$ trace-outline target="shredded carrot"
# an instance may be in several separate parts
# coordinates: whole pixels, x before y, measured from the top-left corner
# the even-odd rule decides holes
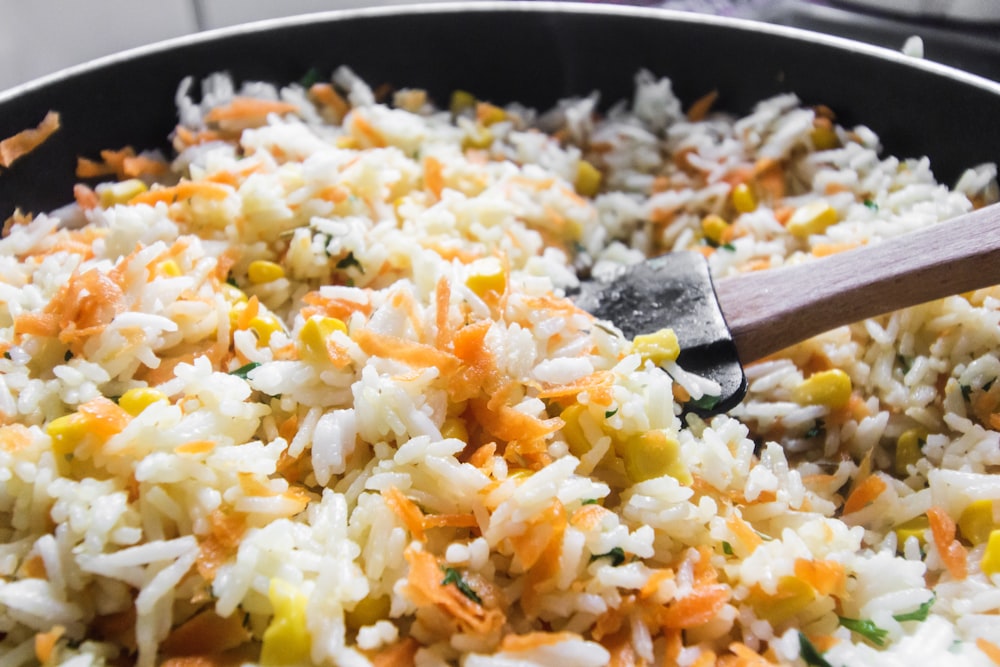
[[[350,110],[350,106],[346,100],[328,83],[315,83],[309,89],[309,95],[314,102],[320,104],[331,112],[334,121],[339,123]]]
[[[119,150],[104,150],[100,152],[101,162],[94,161],[83,157],[78,157],[77,161],[76,176],[80,178],[92,178],[113,175],[120,179],[133,178],[144,176],[159,176],[165,173],[170,167],[164,159],[155,158],[144,155],[137,155],[132,147],[128,146]]]
[[[449,377],[458,371],[461,361],[454,355],[431,346],[397,337],[376,333],[368,329],[357,329],[350,334],[365,353],[372,356],[395,360],[416,368],[438,368],[444,377]]]
[[[712,90],[695,101],[688,110],[686,114],[688,120],[692,122],[699,122],[704,120],[717,100],[719,95],[718,90]]]
[[[780,162],[772,158],[761,158],[754,164],[754,175],[757,186],[767,197],[772,202],[777,201],[784,197],[786,193],[784,170]]]
[[[526,528],[522,533],[508,537],[515,556],[524,570],[529,570],[536,564],[554,539],[561,538],[566,522],[564,506],[557,500],[553,500],[543,511],[526,522]]]
[[[640,590],[639,597],[644,599],[656,594],[660,587],[665,582],[675,578],[675,572],[670,569],[654,570]]]
[[[242,614],[234,613],[227,617],[220,616],[212,609],[197,614],[172,630],[168,636],[161,642],[160,649],[165,655],[172,656],[212,655],[234,648],[251,639],[251,633],[244,627]]]
[[[209,181],[183,181],[176,186],[155,188],[138,194],[129,201],[129,205],[147,205],[152,206],[158,203],[172,204],[190,199],[194,197],[200,197],[209,201],[221,201],[233,194],[233,188]]]
[[[416,504],[395,487],[388,487],[381,494],[388,507],[396,514],[416,540],[423,542],[426,538],[424,531],[424,514]]]
[[[415,656],[420,646],[416,639],[408,637],[382,650],[372,658],[372,663],[373,667],[414,667],[415,663]]]
[[[865,479],[853,489],[844,504],[843,509],[843,515],[848,515],[858,511],[871,504],[887,488],[887,484],[877,475],[871,475]]]
[[[17,573],[22,577],[27,578],[46,579],[48,575],[44,560],[38,554],[34,554],[24,560]]]
[[[719,584],[715,584],[693,589],[689,594],[671,602],[661,616],[661,621],[664,626],[672,628],[690,629],[706,623],[713,619],[727,603],[730,597],[730,592],[727,586]]]
[[[573,526],[584,531],[590,531],[595,529],[605,517],[613,513],[600,505],[596,504],[589,504],[581,507],[574,512],[570,521]]]
[[[548,528],[537,528],[537,533],[532,539],[537,538],[537,542],[547,538],[544,548],[535,555],[534,550],[538,547],[537,543],[527,544],[523,542],[517,546],[512,543],[516,554],[518,548],[522,549],[518,558],[527,557],[534,557],[534,563],[525,576],[525,585],[521,599],[521,606],[530,617],[537,612],[541,595],[550,580],[558,574],[564,534],[567,522],[565,509],[556,498],[541,514],[542,520],[548,522]]]
[[[774,214],[775,220],[784,226],[788,223],[795,211],[795,207],[787,206],[779,207],[774,210]]]
[[[742,642],[732,642],[728,648],[732,653],[736,660],[731,663],[731,667],[768,667],[774,664]],[[725,657],[719,661],[720,666],[724,664]]]
[[[208,516],[210,532],[207,536],[200,540],[198,557],[196,563],[197,572],[207,581],[212,581],[218,568],[230,558],[236,554],[241,539],[247,528],[246,515],[235,512],[224,512],[220,510],[216,510]]]
[[[492,402],[482,399],[474,399],[469,402],[473,414],[483,428],[493,437],[509,442],[515,441],[522,442],[540,439],[556,431],[564,425],[563,419],[557,418],[542,419],[517,410],[509,405],[503,404],[492,407],[488,404]]]
[[[428,156],[423,159],[424,179],[426,187],[433,195],[436,199],[440,199],[442,191],[444,187],[443,164],[438,160],[432,156]]]
[[[356,112],[351,115],[351,122],[352,128],[357,134],[366,139],[369,145],[378,148],[384,147],[388,144],[381,132],[359,113]]]
[[[580,635],[571,632],[564,631],[560,632],[530,632],[522,635],[512,634],[504,635],[500,645],[500,651],[511,652],[528,651],[539,647],[550,646],[566,641],[581,639]]]
[[[842,595],[846,585],[846,570],[841,563],[829,560],[812,560],[799,558],[795,561],[794,570],[795,576],[803,580],[815,589],[818,595],[824,596],[831,595]]]
[[[322,189],[316,193],[316,197],[329,201],[335,204],[339,204],[347,200],[350,196],[350,191],[344,187],[337,185],[331,185]]]
[[[422,521],[424,529],[444,527],[451,528],[463,528],[478,529],[479,525],[474,514],[470,513],[452,513],[448,514],[430,514],[424,515]]]
[[[810,635],[808,638],[813,645],[821,652],[826,652],[835,646],[840,640],[836,637],[832,635]]]
[[[0,141],[0,167],[8,168],[18,159],[34,150],[48,139],[60,126],[60,118],[57,112],[49,111],[42,120],[37,127],[24,130],[14,135]]]
[[[54,656],[55,648],[58,641],[65,632],[65,626],[57,625],[47,632],[41,632],[36,634],[34,640],[34,649],[35,655],[38,661],[43,664],[49,662]]]
[[[726,526],[737,538],[745,548],[752,552],[763,543],[763,540],[757,532],[744,520],[740,516],[733,514],[726,519]]]
[[[610,399],[610,391],[614,384],[615,377],[613,371],[597,371],[589,375],[568,383],[553,385],[543,385],[538,394],[541,399],[563,398],[570,396],[575,396],[585,391],[590,392],[593,399],[595,392]]]
[[[80,183],[73,186],[73,192],[74,198],[78,206],[85,211],[94,209],[100,207],[100,202],[99,198],[92,188]]]
[[[484,605],[490,598],[495,598],[494,594],[473,588],[484,604],[477,602],[469,597],[456,586],[444,583],[445,579],[444,572],[436,557],[430,553],[409,548],[403,553],[410,567],[403,592],[417,606],[433,605],[450,617],[465,631],[478,635],[487,635],[503,626],[506,620],[501,609]]]
[[[284,114],[298,112],[298,107],[294,104],[280,101],[241,97],[236,97],[227,105],[214,108],[205,115],[205,121],[209,123],[218,123],[231,120],[263,122],[269,114]]]
[[[216,447],[216,442],[212,440],[195,440],[179,445],[174,449],[175,453],[185,455],[194,455],[207,453],[212,451]]]
[[[690,667],[712,667],[716,665],[717,655],[712,651],[706,648],[690,665]]]
[[[451,400],[455,402],[461,402],[478,396],[484,393],[493,393],[499,382],[500,372],[491,351],[484,340],[492,325],[491,320],[480,320],[474,323],[464,326],[454,332],[452,340],[452,353],[462,362],[459,370],[451,379],[448,389]]]
[[[602,638],[601,642],[610,655],[610,659],[606,667],[637,667],[644,666],[645,662],[638,657],[632,641],[631,633],[628,628],[623,627],[616,632]]]
[[[319,292],[310,292],[303,296],[303,302],[309,306],[302,309],[302,315],[306,318],[318,314],[336,318],[346,322],[354,313],[359,312],[367,316],[372,312],[371,303],[330,297],[325,297]]]
[[[33,438],[30,431],[25,425],[14,423],[0,427],[0,449],[9,453],[14,453],[24,449],[31,445]]]
[[[850,190],[850,188],[843,184],[834,182],[830,182],[825,186],[824,190],[824,194],[829,195],[838,194],[836,193],[846,192]]]
[[[673,398],[679,403],[683,404],[689,402],[692,398],[690,393],[681,385],[674,383],[671,387]]]
[[[938,553],[950,575],[957,580],[964,580],[967,575],[967,553],[965,548],[956,537],[956,523],[944,510],[938,507],[931,507],[926,513]]]
[[[997,665],[1000,665],[1000,645],[981,637],[976,639],[976,645],[991,661]]]

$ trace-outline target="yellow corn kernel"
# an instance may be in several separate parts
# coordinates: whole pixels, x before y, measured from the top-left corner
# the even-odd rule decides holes
[[[268,345],[271,337],[276,332],[283,331],[283,327],[280,321],[274,315],[263,313],[250,320],[248,327],[255,332],[261,345]]]
[[[669,475],[683,484],[687,485],[694,481],[680,457],[680,446],[678,440],[661,430],[652,430],[629,438],[619,445],[618,449],[623,459],[626,473],[632,483],[637,483],[665,475]]]
[[[485,149],[491,146],[494,140],[494,135],[489,129],[481,125],[477,124],[470,132],[463,137],[462,144],[462,149]]]
[[[740,183],[734,187],[731,194],[731,198],[734,208],[740,213],[748,213],[754,211],[757,206],[757,202],[753,192],[750,187],[745,183]]]
[[[602,179],[602,174],[594,165],[585,160],[581,160],[578,164],[576,177],[574,185],[577,192],[581,195],[588,197],[594,197],[599,191]]]
[[[443,423],[441,429],[441,434],[444,439],[455,439],[468,443],[469,435],[468,429],[464,420],[457,417],[448,417]]]
[[[388,596],[381,596],[377,597],[368,597],[364,598],[357,603],[353,609],[345,613],[345,622],[348,628],[355,630],[362,627],[373,625],[378,621],[388,617],[390,609],[390,600]]]
[[[504,121],[507,117],[506,112],[501,108],[489,103],[481,102],[476,105],[476,118],[483,126],[488,127],[496,123]]]
[[[921,429],[909,429],[901,434],[897,440],[895,452],[894,472],[899,477],[905,477],[909,474],[908,467],[917,463],[921,457],[921,444],[926,435]]]
[[[471,266],[471,275],[466,279],[466,284],[479,298],[484,298],[490,291],[500,295],[506,290],[506,278],[499,260],[491,257],[478,260]]]
[[[248,300],[247,294],[237,287],[228,283],[222,283],[220,290],[226,301],[232,304],[245,304]]]
[[[786,227],[790,233],[800,238],[804,238],[814,234],[819,234],[838,221],[837,212],[828,203],[821,201],[814,201],[796,209],[788,220]]]
[[[311,649],[311,637],[306,625],[306,615],[307,597],[291,584],[279,579],[272,579],[268,591],[268,597],[274,611],[273,618],[263,633],[260,660],[261,665],[290,665],[303,664],[309,661]]]
[[[827,125],[816,125],[810,133],[810,138],[815,149],[820,151],[834,149],[840,144],[839,139],[833,128]]]
[[[155,267],[155,274],[160,276],[173,277],[178,277],[184,274],[175,260],[169,259],[159,262]]]
[[[248,265],[248,278],[252,284],[262,284],[272,282],[285,276],[285,270],[278,264],[270,261],[262,260],[255,260]]]
[[[679,343],[675,332],[669,328],[664,328],[654,333],[641,335],[635,337],[632,344],[632,350],[640,355],[644,361],[648,360],[658,365],[662,363],[677,360],[680,350]]]
[[[989,499],[980,499],[969,504],[962,512],[957,523],[962,536],[974,545],[978,545],[988,541],[992,532],[1000,527],[994,520],[993,500]]]
[[[134,197],[147,191],[147,186],[141,179],[130,179],[123,181],[106,185],[101,187],[99,194],[100,205],[105,208],[113,206],[117,204],[124,204],[130,201]]]
[[[59,455],[66,455],[72,453],[75,448],[86,436],[88,432],[86,418],[77,412],[55,419],[46,426],[46,432],[52,440],[53,450]]]
[[[775,594],[769,595],[756,586],[750,593],[748,600],[758,616],[774,625],[778,625],[790,619],[803,610],[816,598],[816,591],[809,583],[798,577],[787,575],[780,578],[777,585]]]
[[[314,363],[319,363],[328,360],[326,341],[336,330],[347,334],[348,329],[345,323],[340,319],[329,317],[313,317],[306,321],[298,335],[298,350],[301,358]]]
[[[1000,529],[996,529],[991,531],[987,540],[987,545],[981,563],[982,572],[988,576],[992,576],[1000,572]]]
[[[729,226],[729,223],[720,216],[715,214],[711,214],[702,219],[701,224],[702,231],[706,239],[716,245],[721,245],[723,235]]]
[[[580,419],[587,409],[586,407],[577,403],[574,403],[563,410],[560,416],[564,423],[562,430],[563,436],[571,453],[575,456],[579,457],[585,454],[590,450],[592,445],[586,437],[583,429],[580,424]]]
[[[477,100],[473,94],[463,90],[455,90],[451,96],[449,108],[451,113],[457,115],[474,108]]]
[[[899,525],[894,528],[897,540],[898,550],[901,552],[907,540],[911,537],[915,537],[921,546],[926,544],[925,533],[929,528],[929,522],[926,515],[922,514]]]
[[[354,136],[348,135],[342,135],[335,140],[336,147],[340,149],[358,149],[360,144]]]
[[[119,399],[119,406],[132,416],[137,416],[149,406],[156,402],[163,400],[167,400],[167,396],[159,390],[147,387],[140,387],[127,390]]]
[[[849,402],[852,390],[852,383],[850,377],[843,371],[839,369],[816,372],[793,389],[793,400],[802,405],[823,405],[833,409],[839,409],[845,407]]]

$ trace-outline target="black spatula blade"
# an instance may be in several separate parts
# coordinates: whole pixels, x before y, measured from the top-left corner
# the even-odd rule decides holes
[[[577,305],[600,319],[609,321],[630,339],[638,335],[654,333],[664,328],[671,328],[676,333],[681,350],[678,363],[685,370],[715,381],[722,388],[718,398],[708,396],[687,406],[692,411],[703,414],[719,413],[729,410],[741,401],[746,391],[747,382],[730,332],[719,306],[705,256],[695,252],[674,252],[633,265],[610,283],[584,282],[575,300]]]

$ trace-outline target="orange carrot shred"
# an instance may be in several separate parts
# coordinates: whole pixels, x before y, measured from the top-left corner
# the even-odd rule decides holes
[[[843,514],[847,515],[858,511],[871,504],[887,487],[886,483],[878,475],[871,475],[855,487],[846,500],[843,507]]]
[[[718,584],[693,589],[689,594],[670,603],[660,619],[665,627],[688,629],[705,624],[716,616],[726,604],[730,597],[730,592],[727,586]]]
[[[997,665],[1000,665],[1000,645],[981,637],[976,639],[976,646],[992,661]]]
[[[217,107],[208,112],[205,117],[206,122],[213,123],[230,120],[256,120],[263,121],[270,113],[281,114],[291,113],[299,110],[296,105],[281,101],[257,99],[253,98],[236,97],[228,105]]]
[[[47,663],[53,658],[56,644],[65,632],[65,628],[61,625],[57,625],[47,632],[41,633],[36,633],[34,641],[34,649],[36,657],[40,663]]]
[[[387,505],[400,519],[415,539],[422,542],[426,539],[424,531],[424,514],[416,504],[395,487],[388,487],[381,494]]]
[[[955,580],[964,580],[967,575],[967,553],[965,548],[956,537],[956,523],[944,510],[938,507],[932,507],[926,512],[934,541],[941,559],[949,573]]]
[[[443,166],[441,162],[432,156],[426,156],[423,161],[424,173],[424,178],[427,189],[439,200],[444,186]]]
[[[60,126],[60,118],[57,112],[49,111],[42,120],[37,127],[24,130],[18,133],[0,141],[0,167],[8,168],[18,159],[34,150],[48,139]]]
[[[373,667],[413,667],[415,664],[415,656],[420,646],[416,639],[408,637],[380,651],[372,660]]]
[[[822,596],[842,593],[846,582],[846,572],[844,566],[839,562],[827,560],[812,560],[799,558],[795,561],[794,568],[795,576],[809,584]]]
[[[717,100],[719,94],[718,90],[712,90],[695,101],[688,110],[686,115],[688,120],[694,122],[699,122],[705,119],[714,104]]]

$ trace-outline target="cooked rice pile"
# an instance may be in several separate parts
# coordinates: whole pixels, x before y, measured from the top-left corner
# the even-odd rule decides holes
[[[730,416],[681,418],[681,403],[711,396],[712,385],[677,368],[669,332],[633,343],[562,296],[583,275],[604,276],[649,254],[688,247],[703,251],[717,276],[802,262],[926,226],[997,198],[994,166],[972,168],[952,190],[935,182],[926,160],[883,159],[870,129],[839,127],[825,108],[804,108],[793,95],[770,98],[741,120],[712,111],[709,97],[683,111],[668,82],[640,72],[633,100],[598,116],[595,97],[571,100],[542,115],[516,105],[500,108],[457,92],[449,110],[435,110],[420,90],[400,90],[386,103],[344,68],[328,83],[281,88],[210,78],[198,103],[181,86],[173,162],[123,149],[80,164],[80,176],[117,174],[93,188],[77,186],[76,203],[49,215],[14,216],[0,245],[0,412],[0,664],[208,664],[465,665],[852,665],[1000,663],[1000,406],[1000,290],[979,290],[836,330],[748,368],[749,396]]]

